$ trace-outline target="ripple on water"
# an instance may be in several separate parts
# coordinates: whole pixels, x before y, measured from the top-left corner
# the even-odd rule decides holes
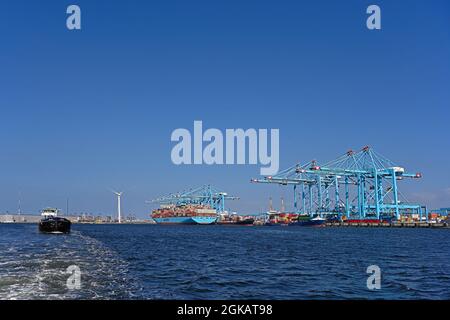
[[[134,297],[139,290],[127,273],[128,264],[124,261],[113,251],[97,240],[76,231],[68,235],[44,235],[36,233],[33,225],[28,225],[25,233],[22,227],[18,231],[22,232],[23,241],[1,241],[0,246],[1,257],[0,280],[0,299],[122,299]],[[66,284],[69,275],[66,270],[71,264],[79,267],[81,271],[81,290],[69,290]]]

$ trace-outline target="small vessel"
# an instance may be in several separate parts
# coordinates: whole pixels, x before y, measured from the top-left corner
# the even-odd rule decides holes
[[[70,233],[71,224],[70,220],[66,219],[67,218],[58,217],[59,210],[55,208],[45,208],[41,213],[42,218],[39,223],[39,231],[43,233],[63,234]]]
[[[207,205],[200,205],[188,204],[186,205],[163,205],[158,209],[152,211],[151,218],[158,224],[194,224],[205,225],[214,224],[219,217],[216,210]]]
[[[255,219],[251,218],[241,218],[243,219],[235,220],[221,220],[216,223],[219,225],[253,225],[255,221]]]
[[[222,225],[253,225],[255,221],[254,217],[249,216],[239,215],[235,213],[230,214],[230,213],[225,212],[225,213],[220,214],[217,224]]]
[[[255,219],[253,218],[244,218],[244,219],[236,221],[235,224],[238,225],[253,225],[255,221]]]
[[[296,213],[284,212],[280,212],[271,210],[267,213],[267,217],[265,225],[270,226],[286,226],[296,221],[299,216],[300,215]]]
[[[297,221],[290,223],[289,226],[311,226],[313,227],[325,225],[326,219],[322,218],[319,216],[312,218],[309,216],[300,215],[297,220]]]

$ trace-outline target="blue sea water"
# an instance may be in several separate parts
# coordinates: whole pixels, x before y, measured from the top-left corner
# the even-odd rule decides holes
[[[449,245],[450,229],[344,228],[206,226],[122,225],[74,225],[71,235],[41,235],[34,224],[0,224],[0,299],[7,299],[450,299],[450,254]],[[368,276],[366,270],[372,264],[381,268],[381,290],[369,290],[366,285]],[[81,271],[81,289],[68,289],[66,283],[68,276],[66,270],[69,265],[77,265]]]

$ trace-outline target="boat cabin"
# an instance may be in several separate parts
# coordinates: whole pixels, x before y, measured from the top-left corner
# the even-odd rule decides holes
[[[42,210],[41,215],[41,216],[46,217],[54,217],[58,216],[59,210],[55,208],[46,208]]]

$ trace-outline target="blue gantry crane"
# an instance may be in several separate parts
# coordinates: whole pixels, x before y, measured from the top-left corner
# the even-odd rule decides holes
[[[155,203],[175,205],[178,206],[191,204],[200,205],[208,205],[219,213],[223,213],[225,210],[225,200],[235,200],[239,199],[238,197],[230,196],[225,192],[220,191],[216,188],[210,185],[204,185],[199,187],[181,192],[171,194],[149,201],[149,203]]]
[[[403,215],[417,214],[421,221],[424,214],[427,219],[426,207],[416,204],[409,204],[399,190],[398,185],[401,180],[409,178],[415,179],[423,176],[419,173],[407,173],[403,167],[397,165],[388,159],[382,156],[369,147],[366,146],[357,152],[350,150],[338,158],[321,165],[314,160],[304,164],[297,164],[272,176],[267,176],[261,179],[252,179],[252,182],[261,183],[273,183],[281,185],[292,185],[294,190],[294,211],[297,213],[322,216],[327,215],[350,218],[369,219],[399,219]],[[301,202],[300,207],[298,203],[299,197]]]

